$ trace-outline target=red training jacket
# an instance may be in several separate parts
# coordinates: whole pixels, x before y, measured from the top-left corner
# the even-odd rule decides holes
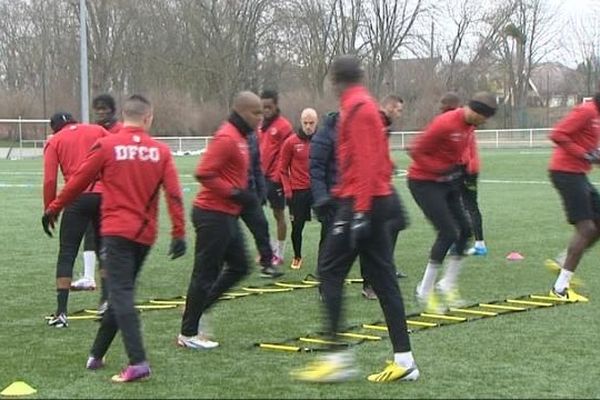
[[[460,108],[440,114],[434,118],[421,134],[416,137],[411,144],[409,152],[412,160],[408,170],[408,178],[416,180],[439,181],[449,169],[457,165],[464,164],[464,154],[473,139],[475,127],[466,123],[464,117],[464,109]]]
[[[207,210],[217,211],[236,216],[240,214],[242,206],[230,198],[234,188],[246,189],[248,185],[249,155],[247,140],[232,123],[226,122],[221,126],[208,146],[200,161],[196,171],[196,176],[202,186],[194,201],[194,206]]]
[[[338,176],[338,182],[331,191],[336,198],[354,198],[354,212],[366,212],[371,210],[373,197],[391,195],[391,170],[389,161],[389,151],[386,133],[376,101],[371,97],[365,87],[357,85],[345,90],[340,99],[340,119],[338,123],[338,137],[336,145]]]
[[[279,182],[279,171],[278,167],[280,152],[284,141],[292,134],[293,130],[292,126],[287,119],[280,115],[264,129],[260,128],[258,133],[261,161],[261,167],[266,178],[275,182]]]
[[[302,138],[296,134],[287,138],[283,144],[281,151],[279,164],[280,178],[284,190],[285,198],[292,198],[292,191],[306,189],[310,189],[309,158],[310,140]]]
[[[64,182],[67,183],[75,172],[85,157],[88,151],[97,140],[109,134],[105,129],[98,125],[80,124],[68,124],[51,137],[46,143],[44,150],[44,172],[43,191],[44,209],[47,209],[51,202],[56,198],[57,186],[57,173],[59,166],[63,177]],[[101,192],[101,185],[97,184],[91,184],[87,191],[96,193]]]
[[[593,166],[582,157],[589,151],[598,149],[600,134],[600,114],[594,101],[575,106],[566,116],[555,125],[553,130],[550,135],[550,139],[557,145],[554,149],[550,161],[549,170],[554,171],[581,173],[586,173],[590,171]]]
[[[116,122],[116,123],[111,126],[108,130],[111,133],[118,133],[123,127],[123,123],[119,121]]]
[[[476,134],[472,134],[467,147],[464,153],[463,163],[465,164],[467,173],[471,175],[478,174],[480,170],[480,164],[481,164],[477,145]]]
[[[94,178],[100,172],[104,191],[101,206],[101,236],[119,236],[146,245],[151,245],[155,242],[157,234],[158,196],[161,186],[165,191],[165,196],[172,223],[172,237],[181,238],[185,236],[185,224],[182,197],[182,190],[170,150],[166,145],[151,138],[143,129],[135,127],[123,127],[118,134],[109,135],[97,141],[63,190],[47,209],[56,214],[65,206],[73,201]]]

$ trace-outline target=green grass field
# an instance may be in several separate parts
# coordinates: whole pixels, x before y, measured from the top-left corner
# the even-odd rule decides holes
[[[119,336],[108,355],[108,368],[93,373],[83,369],[98,324],[88,321],[72,321],[68,330],[48,329],[42,317],[55,309],[54,277],[58,240],[46,238],[41,229],[41,160],[0,161],[0,166],[0,230],[1,275],[0,390],[16,380],[24,380],[38,390],[38,398],[481,398],[600,398],[600,385],[597,376],[600,347],[597,303],[600,294],[597,248],[587,254],[577,274],[588,284],[584,290],[592,302],[520,313],[411,334],[413,350],[422,374],[419,382],[379,385],[366,382],[366,375],[383,367],[392,354],[389,340],[355,347],[362,378],[351,382],[333,385],[300,384],[289,379],[289,371],[314,359],[315,355],[256,350],[252,345],[259,340],[279,340],[319,330],[321,313],[315,288],[288,293],[263,295],[218,303],[213,312],[214,331],[222,347],[210,352],[194,352],[175,347],[175,337],[180,326],[181,308],[142,313],[144,339],[154,376],[147,382],[124,385],[110,384],[110,377],[127,362]],[[461,277],[462,295],[471,302],[498,300],[513,296],[547,292],[555,278],[543,268],[543,260],[564,249],[572,230],[566,223],[557,194],[548,182],[546,171],[549,150],[525,152],[509,151],[482,152],[483,168],[480,196],[489,255],[483,258],[469,258]],[[169,223],[162,207],[160,236],[139,279],[137,300],[185,295],[193,261],[192,252],[174,262],[167,259]],[[434,233],[409,194],[403,178],[395,181],[411,219],[411,226],[401,234],[396,251],[396,261],[410,277],[400,281],[408,313],[417,311],[412,292],[422,273]],[[359,284],[346,287],[346,323],[353,324],[381,319],[378,303],[362,299]],[[297,280],[314,271],[319,228],[315,220],[305,230],[305,262],[301,271],[286,270],[285,280]],[[197,159],[190,157],[177,159],[185,191],[189,244],[195,239],[188,219],[191,202],[197,188],[192,176]],[[71,293],[70,311],[96,306],[98,293]],[[505,260],[506,253],[519,250],[526,260],[511,263]],[[257,285],[266,283],[255,270],[245,283]],[[404,154],[397,154],[398,166],[405,167],[408,161]],[[252,241],[247,241],[250,256],[256,255]],[[82,270],[79,256],[75,276]],[[291,247],[288,243],[287,260],[291,260]],[[356,266],[350,276],[359,276]],[[599,181],[597,173],[591,179]]]

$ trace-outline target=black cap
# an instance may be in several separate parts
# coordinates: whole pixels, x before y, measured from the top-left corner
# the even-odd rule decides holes
[[[70,123],[75,123],[76,121],[70,113],[66,112],[56,112],[50,119],[50,127],[55,133],[62,129],[66,125]]]

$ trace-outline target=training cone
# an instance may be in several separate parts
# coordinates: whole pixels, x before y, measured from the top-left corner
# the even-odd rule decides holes
[[[26,383],[22,381],[15,381],[3,390],[0,395],[5,396],[24,396],[31,395],[37,393],[37,390],[32,387]]]
[[[522,255],[518,252],[512,252],[507,255],[506,259],[510,261],[519,261],[524,259],[524,256]]]

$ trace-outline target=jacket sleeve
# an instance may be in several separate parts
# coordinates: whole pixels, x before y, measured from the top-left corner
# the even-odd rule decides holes
[[[260,200],[266,198],[266,185],[264,175],[261,167],[260,148],[258,140],[258,136],[255,134],[251,136],[249,145],[253,148],[251,148],[252,160],[251,159],[252,167],[252,173],[254,177],[255,190],[257,195]]]
[[[237,146],[231,139],[224,137],[215,137],[209,144],[205,153],[201,159],[196,171],[196,177],[203,186],[212,190],[217,194],[223,197],[227,197],[231,196],[234,187],[228,182],[221,177],[221,171],[223,167],[228,161],[232,153],[237,150]]]
[[[416,137],[410,147],[410,155],[413,160],[421,166],[426,168],[434,173],[443,174],[448,168],[448,164],[438,158],[436,156],[441,138],[447,134],[447,129],[439,119],[435,119],[421,134]]]
[[[475,133],[472,133],[469,139],[469,143],[467,148],[465,152],[465,157],[464,164],[466,165],[466,169],[468,174],[474,174],[479,172],[480,166],[480,161],[479,154],[477,146],[477,142]]]
[[[290,169],[293,153],[293,148],[292,144],[290,140],[285,140],[282,147],[279,159],[279,163],[278,168],[280,180],[283,188],[285,197],[287,198],[291,198],[292,194],[290,179]]]
[[[551,140],[570,154],[578,158],[584,159],[585,153],[591,149],[585,149],[573,141],[573,137],[580,133],[590,122],[596,115],[591,108],[576,107],[564,118],[555,126],[550,136]]]
[[[57,151],[55,145],[51,140],[46,145],[44,151],[44,167],[43,190],[44,211],[46,210],[52,201],[56,198],[57,182],[57,176],[59,164]]]
[[[349,136],[352,164],[350,168],[358,170],[355,175],[354,204],[354,212],[367,212],[371,210],[373,195],[373,186],[376,180],[374,167],[376,162],[381,162],[381,160],[375,160],[373,156],[375,152],[375,141],[378,140],[377,134],[383,135],[383,129],[379,113],[374,107],[366,106],[357,108],[355,116],[352,120],[352,124],[349,128]],[[378,132],[373,132],[374,128]]]
[[[165,167],[162,184],[165,192],[165,197],[169,214],[172,224],[171,234],[173,238],[183,238],[185,235],[185,225],[183,199],[182,190],[171,152],[165,149],[163,153],[166,158],[166,162]]]
[[[334,144],[332,136],[329,133],[329,129],[335,129],[324,125],[318,129],[311,141],[309,152],[309,162],[311,189],[313,199],[315,204],[319,204],[324,202],[330,197],[328,187],[328,168],[334,157]]]
[[[101,142],[96,142],[92,147],[76,171],[55,199],[51,203],[46,210],[56,214],[73,201],[93,182],[94,182],[104,165],[105,157],[105,150]]]

